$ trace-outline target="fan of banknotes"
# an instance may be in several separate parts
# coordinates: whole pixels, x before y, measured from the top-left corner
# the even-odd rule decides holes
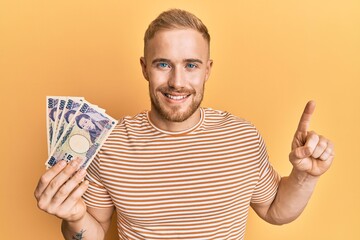
[[[80,168],[87,168],[117,123],[115,119],[106,114],[105,110],[88,102],[82,97],[47,96],[47,129],[48,151],[49,157],[45,164],[48,169],[54,166],[58,161],[63,160],[69,162],[76,158],[81,158],[83,161]]]

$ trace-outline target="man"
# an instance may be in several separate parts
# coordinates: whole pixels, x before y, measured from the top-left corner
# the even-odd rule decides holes
[[[87,180],[81,183],[86,174],[85,170],[78,170],[80,160],[73,161],[68,165],[61,161],[42,176],[35,191],[39,208],[62,219],[62,231],[65,239],[103,239],[110,224],[112,212],[116,209],[119,239],[243,239],[249,205],[253,208],[260,217],[271,224],[285,224],[297,218],[305,207],[320,176],[329,168],[334,157],[333,144],[327,139],[308,130],[310,119],[315,107],[312,101],[307,104],[294,137],[289,158],[294,168],[289,176],[280,178],[269,163],[264,142],[253,125],[228,113],[201,107],[205,83],[209,77],[212,65],[209,48],[210,37],[204,24],[195,16],[185,11],[174,9],[163,13],[151,23],[145,34],[144,56],[140,60],[144,77],[149,83],[151,111],[140,113],[136,116],[123,118],[108,139],[87,171]]]

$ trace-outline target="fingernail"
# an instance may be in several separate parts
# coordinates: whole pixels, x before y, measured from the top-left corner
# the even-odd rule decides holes
[[[78,172],[78,174],[81,176],[86,174],[86,170],[82,168],[82,170],[81,168]]]
[[[62,159],[59,163],[59,166],[62,167],[66,166],[66,162],[63,160]]]
[[[75,167],[79,165],[79,161],[76,159],[74,160],[72,160],[70,164],[71,164],[71,166]]]

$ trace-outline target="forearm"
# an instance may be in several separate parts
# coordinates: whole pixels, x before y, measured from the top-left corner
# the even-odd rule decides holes
[[[302,212],[306,206],[314,190],[319,177],[313,176],[306,173],[300,173],[295,170],[294,169],[288,177],[283,177],[280,182],[277,194],[267,213],[266,217],[268,221],[274,224],[283,224],[288,223],[296,219]]]
[[[80,240],[100,240],[104,239],[105,235],[104,230],[99,222],[90,215],[92,214],[86,213],[83,218],[77,221],[72,222],[64,221],[62,222],[62,226],[61,228],[64,238],[68,240],[75,240],[73,239]]]

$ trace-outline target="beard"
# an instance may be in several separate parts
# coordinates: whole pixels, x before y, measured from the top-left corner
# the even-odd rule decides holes
[[[204,84],[202,88],[198,93],[193,89],[185,89],[177,90],[174,88],[166,86],[167,87],[159,87],[155,92],[160,94],[167,93],[175,92],[181,94],[187,95],[191,94],[192,97],[190,105],[185,110],[181,110],[182,106],[170,106],[166,105],[160,101],[158,95],[152,93],[149,86],[150,93],[151,105],[157,113],[159,113],[161,117],[168,121],[175,122],[182,122],[186,120],[193,115],[200,106],[203,99],[204,91]]]

